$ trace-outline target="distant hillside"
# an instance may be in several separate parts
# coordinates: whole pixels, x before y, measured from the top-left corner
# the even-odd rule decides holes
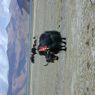
[[[23,8],[28,14],[29,12],[29,1],[31,0],[17,0],[18,5],[22,14],[23,14]]]
[[[27,8],[30,6],[27,6],[27,2],[29,3],[29,0],[26,2],[25,0],[24,2],[24,6],[21,7],[25,10],[23,10],[23,14],[22,16],[21,11],[16,0],[11,0],[10,9],[11,14],[11,18],[9,23],[6,29],[8,33],[8,49],[7,53],[9,62],[9,72],[8,79],[9,83],[8,94],[6,95],[25,95],[26,91],[27,74],[27,64],[29,63],[27,58],[27,54],[29,46],[29,41],[30,43],[29,38],[29,10],[27,11],[25,6],[26,4]]]
[[[29,15],[30,6],[29,8],[30,0],[11,0],[10,7],[9,6],[10,12],[15,13],[15,12],[17,9],[19,13],[20,12],[23,16],[24,11],[28,13]]]

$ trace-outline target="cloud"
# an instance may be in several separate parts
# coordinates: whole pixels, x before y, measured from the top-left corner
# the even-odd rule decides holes
[[[0,78],[0,95],[7,95],[8,87],[6,83]]]
[[[9,5],[11,0],[3,0],[1,4],[3,5],[4,11],[9,13]]]
[[[6,49],[2,46],[4,45],[0,45],[0,91],[1,95],[7,95],[8,85],[8,73],[9,69],[8,60],[5,50]]]
[[[0,28],[4,27],[2,28],[4,29],[6,27],[10,19],[10,15],[11,17],[9,10],[9,5],[10,1],[9,3],[10,0],[2,0],[0,4]]]
[[[8,78],[7,77],[8,77],[8,70],[9,70],[8,60],[6,52],[7,51],[7,43],[8,43],[8,38],[5,36],[6,34],[2,35],[2,34],[0,34],[0,79],[3,79],[7,84]],[[4,38],[4,36],[6,37]],[[0,32],[1,33],[1,32]]]
[[[7,95],[8,85],[8,76],[9,66],[8,62],[7,51],[8,37],[6,30],[6,27],[9,22],[10,19],[9,6],[11,0],[0,0],[0,95]]]
[[[1,29],[0,32],[0,47],[1,45],[4,49],[6,53],[7,50],[8,38],[7,32],[6,31]]]

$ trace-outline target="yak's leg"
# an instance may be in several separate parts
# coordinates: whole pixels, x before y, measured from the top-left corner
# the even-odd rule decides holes
[[[66,51],[67,49],[67,47],[65,46],[61,46],[60,52],[62,50]]]
[[[66,45],[62,45],[59,47],[63,48],[66,48]]]
[[[61,38],[62,40],[66,40],[66,38]]]
[[[64,43],[66,46],[66,38],[61,38],[61,43]]]
[[[64,47],[65,48],[67,46],[64,45],[63,47],[62,45],[60,46],[61,48]]]
[[[63,43],[66,45],[66,42],[64,41],[60,42]]]
[[[68,49],[66,48],[62,49],[59,50],[62,51],[62,50],[65,51]]]
[[[55,56],[55,60],[58,60],[60,58],[57,56]]]

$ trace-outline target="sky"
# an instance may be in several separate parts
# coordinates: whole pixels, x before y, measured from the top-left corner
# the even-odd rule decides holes
[[[0,95],[7,95],[8,85],[8,73],[9,67],[7,53],[8,38],[8,36],[6,30],[6,26],[8,25],[11,15],[9,12],[9,8],[10,0],[0,0]]]

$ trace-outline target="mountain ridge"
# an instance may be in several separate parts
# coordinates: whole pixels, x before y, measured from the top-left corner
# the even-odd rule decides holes
[[[8,34],[8,48],[7,52],[9,63],[9,69],[8,80],[9,84],[8,91],[7,95],[25,95],[26,91],[27,79],[27,64],[29,63],[28,61],[27,54],[29,46],[29,14],[23,7],[23,15],[21,12],[18,5],[17,0],[11,0],[10,6],[9,8],[11,15],[10,21],[6,29]],[[30,7],[24,2],[24,7],[26,4],[27,9]],[[25,1],[27,0],[23,0]]]

